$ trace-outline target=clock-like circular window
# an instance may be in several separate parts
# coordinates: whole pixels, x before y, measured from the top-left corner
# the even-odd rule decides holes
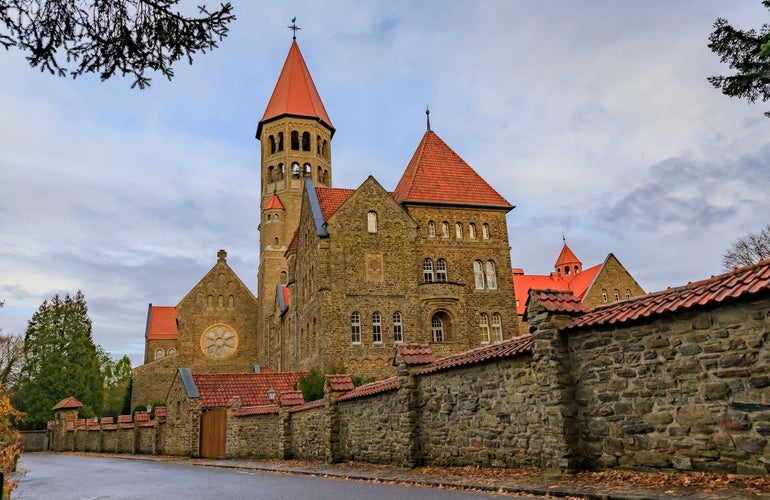
[[[206,328],[200,340],[200,345],[204,354],[213,359],[222,359],[231,355],[236,351],[238,344],[238,338],[233,328],[225,324],[216,324]]]

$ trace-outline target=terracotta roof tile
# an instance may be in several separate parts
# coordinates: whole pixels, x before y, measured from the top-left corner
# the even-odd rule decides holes
[[[298,382],[300,374],[295,372],[285,373],[267,372],[253,373],[193,374],[193,379],[200,395],[201,406],[205,408],[220,407],[227,407],[234,397],[239,397],[243,406],[252,406],[269,405],[268,391],[271,387],[276,391],[275,401],[279,401],[283,393],[293,391],[295,386]]]
[[[530,289],[530,299],[535,296],[548,312],[573,313],[583,313],[587,310],[580,298],[575,295],[571,290],[558,290],[550,289],[544,290]]]
[[[317,118],[334,133],[334,129],[316,88],[296,41],[293,41],[273,92],[262,118],[259,123],[256,136],[260,137],[262,127],[264,123],[282,116],[299,116],[311,118]]]
[[[278,413],[279,409],[277,405],[269,405],[267,406],[260,406],[242,407],[237,410],[233,412],[233,416],[238,417],[242,417],[256,415],[271,414]]]
[[[325,405],[325,400],[323,398],[298,406],[293,407],[288,410],[292,413],[322,407]]]
[[[431,130],[424,135],[394,192],[394,196],[397,202],[416,202],[479,206],[491,206],[509,209],[513,207]]]
[[[268,201],[263,208],[263,212],[265,210],[275,209],[286,210],[280,199],[276,194],[273,194],[271,198]]]
[[[178,336],[176,319],[177,315],[175,306],[154,306],[150,305],[148,312],[148,320],[146,336],[147,340],[176,340]]]
[[[299,229],[297,229],[294,233],[291,241],[287,248],[286,253],[292,252],[296,252],[298,249]]]
[[[459,354],[440,359],[424,367],[417,372],[418,375],[426,374],[465,365],[470,365],[485,362],[492,359],[507,358],[520,354],[531,352],[532,348],[532,337],[528,334],[481,347]]]
[[[569,264],[582,264],[581,262],[568,246],[565,242],[561,251],[554,265],[555,268]]]
[[[601,268],[601,263],[583,271],[574,276],[571,281],[565,280],[562,276],[555,273],[548,275],[534,275],[520,274],[516,272],[516,268],[512,269],[512,273],[514,288],[514,292],[517,303],[517,314],[522,315],[526,309],[526,303],[531,289],[546,289],[571,290],[581,301]]]
[[[354,386],[350,374],[326,374],[325,378],[329,385],[332,391],[338,392],[354,390]]]
[[[342,401],[366,397],[397,389],[397,384],[398,380],[395,376],[391,378],[362,385],[337,398],[338,401]]]
[[[637,320],[751,295],[770,292],[770,258],[755,265],[736,269],[732,272],[673,288],[605,306],[598,307],[572,322],[562,327],[561,330],[571,330],[588,326],[614,324]]]
[[[398,352],[403,360],[408,365],[416,365],[430,363],[436,360],[428,344],[410,343],[401,343],[396,346]]]
[[[281,403],[285,406],[293,406],[300,405],[304,404],[304,399],[301,391],[290,391],[283,394],[281,398]]]
[[[331,215],[337,211],[337,209],[356,191],[353,189],[316,187],[315,189],[324,221],[328,220]]]
[[[52,411],[63,409],[74,409],[79,408],[85,405],[73,397],[69,397],[62,400],[52,407]]]

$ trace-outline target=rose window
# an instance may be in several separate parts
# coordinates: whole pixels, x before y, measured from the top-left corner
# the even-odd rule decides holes
[[[229,356],[234,353],[237,348],[238,342],[238,338],[232,328],[226,325],[218,324],[206,329],[200,340],[201,349],[207,356],[217,359],[221,359]]]

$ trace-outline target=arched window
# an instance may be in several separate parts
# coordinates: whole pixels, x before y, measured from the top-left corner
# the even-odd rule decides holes
[[[469,235],[470,239],[477,239],[477,235],[476,226],[474,223],[470,223],[469,226]]]
[[[278,139],[277,150],[279,151],[283,151],[284,147],[284,136],[283,132],[278,132]]]
[[[631,293],[630,289],[627,289],[625,295],[626,299],[630,299],[631,297]]]
[[[291,134],[291,149],[294,150],[299,150],[299,135],[298,131],[292,131]]]
[[[487,223],[484,223],[482,226],[482,237],[484,240],[488,240],[490,237],[489,227]]]
[[[367,225],[369,233],[377,233],[378,228],[377,225],[377,213],[374,211],[369,211],[367,215]]]
[[[232,309],[233,307],[234,309],[234,297],[233,295],[229,295],[228,298],[228,308]]]
[[[271,136],[270,134],[269,139],[270,153],[273,154],[276,152],[276,145],[275,138],[272,134]]]
[[[486,263],[486,271],[487,289],[497,289],[496,273],[494,261],[488,260]]]
[[[569,266],[565,266],[564,269],[565,276],[569,276],[571,271]]]
[[[280,163],[278,166],[278,178],[279,180],[283,180],[285,175],[284,163]]]
[[[474,271],[475,289],[484,289],[484,277],[483,264],[479,259],[473,262]]]
[[[620,296],[619,291],[618,289],[614,289],[613,296],[615,301],[619,301],[620,300]]]
[[[287,272],[285,271],[281,271],[280,274],[280,283],[285,285],[287,282]]]
[[[305,151],[310,151],[310,136],[309,132],[303,132],[302,137],[302,150]]]
[[[303,173],[304,171],[304,177],[310,177],[312,168],[310,164],[309,163],[305,163],[307,164],[304,164]]]
[[[457,222],[456,225],[456,239],[462,239],[463,237],[463,227],[461,222]]]
[[[487,314],[482,313],[480,317],[479,330],[480,328],[480,337],[481,343],[490,343],[490,335],[489,322]]]
[[[207,296],[207,307],[209,308],[213,308],[214,306],[214,298],[211,294]]]
[[[606,289],[602,289],[602,299],[604,303],[606,303],[608,302],[608,298],[607,291]]]
[[[382,331],[381,316],[379,312],[374,312],[372,315],[372,325],[373,343],[382,343]]]
[[[500,314],[494,313],[492,316],[492,323],[491,327],[492,331],[492,339],[495,343],[503,340],[502,322]]]
[[[433,264],[432,259],[426,258],[423,262],[423,281],[426,283],[430,283],[434,281]]]
[[[274,248],[276,248],[280,247],[279,238],[275,236],[273,244]]]
[[[164,350],[162,349],[156,349],[155,354],[155,358],[153,359],[157,360],[160,359],[164,357]]]
[[[436,235],[436,229],[435,222],[431,220],[431,221],[428,222],[428,236],[431,237],[435,237]]]
[[[322,150],[322,156],[327,159],[329,158],[328,144],[326,140],[323,141]]]
[[[580,271],[579,266],[575,265],[574,268],[574,274],[578,274]]]
[[[446,261],[442,258],[437,260],[436,265],[436,281],[441,282],[447,282],[447,268]]]
[[[432,318],[431,322],[432,326],[431,333],[432,331],[432,342],[443,342],[444,338],[444,325],[442,320],[437,313]]]
[[[361,327],[360,314],[357,312],[353,312],[351,316],[351,339],[353,344],[361,344]]]
[[[316,150],[318,155],[321,155],[322,151],[321,150],[322,144],[322,140],[320,136],[321,135],[318,135],[316,141]]]
[[[393,312],[393,328],[394,342],[398,343],[403,341],[403,336],[402,317],[400,312]]]
[[[167,355],[172,355],[176,353],[176,349],[172,348],[169,348],[167,352]]]
[[[274,166],[270,166],[268,169],[268,182],[274,182],[275,180],[275,170]]]
[[[449,238],[449,225],[447,221],[443,221],[442,224],[442,237],[445,238]]]

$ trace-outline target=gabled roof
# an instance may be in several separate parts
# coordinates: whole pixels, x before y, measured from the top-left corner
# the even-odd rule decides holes
[[[532,289],[525,305],[528,306],[529,302],[532,298],[536,298],[547,311],[557,313],[569,313],[573,314],[586,312],[586,308],[579,297],[578,297],[570,290],[556,290],[552,289],[542,290],[538,290]],[[525,310],[525,320],[527,320]]]
[[[329,129],[333,136],[334,129],[316,88],[296,41],[293,41],[273,92],[256,132],[256,137],[260,138],[262,126],[267,122],[285,116],[294,116],[317,119]]]
[[[337,401],[343,401],[370,396],[397,389],[398,385],[398,381],[397,377],[393,377],[386,379],[365,384],[351,390],[337,399]]]
[[[62,400],[55,405],[50,409],[53,411],[63,409],[75,409],[85,406],[79,401],[73,397],[69,397]]]
[[[351,377],[349,374],[325,374],[324,376],[327,383],[328,383],[331,390],[336,392],[341,391],[349,391],[355,388]]]
[[[459,366],[475,364],[498,358],[505,358],[532,351],[532,335],[526,334],[521,336],[513,338],[481,347],[455,355],[443,358],[429,364],[417,371],[417,375],[431,373]]]
[[[284,206],[277,195],[273,194],[271,198],[268,201],[263,208],[263,210],[276,209],[285,210]]]
[[[746,296],[770,293],[770,258],[752,266],[736,269],[731,272],[678,287],[619,302],[612,305],[598,307],[572,322],[562,327],[561,330],[568,330],[588,326],[615,324],[631,321],[707,305]]]
[[[176,307],[172,306],[154,306],[149,303],[148,312],[148,316],[145,336],[147,340],[176,340],[178,337],[177,323],[176,322],[177,314]]]
[[[428,364],[436,360],[428,344],[422,343],[399,343],[396,347],[398,353],[404,362],[408,365]]]
[[[260,373],[252,373],[192,374],[193,379],[200,396],[201,405],[205,408],[222,407],[229,406],[235,397],[240,397],[242,406],[254,406],[271,404],[267,391],[271,388],[275,391],[274,403],[280,400],[282,394],[293,391],[299,380],[300,374],[295,372],[262,372]]]
[[[563,290],[571,290],[578,298],[582,300],[599,272],[603,265],[601,264],[585,270],[573,276],[570,281],[565,280],[563,276],[555,273],[548,275],[535,275],[519,274],[520,269],[512,269],[513,280],[515,297],[517,302],[517,314],[524,314],[530,290],[535,289],[544,290],[548,289]]]
[[[514,208],[447,145],[433,132],[429,130],[425,134],[394,191],[394,196],[397,202],[402,203],[406,202],[471,206],[500,207],[509,210]]]
[[[351,197],[356,190],[352,189],[315,187],[315,190],[323,220],[325,221],[338,210],[341,205]]]

